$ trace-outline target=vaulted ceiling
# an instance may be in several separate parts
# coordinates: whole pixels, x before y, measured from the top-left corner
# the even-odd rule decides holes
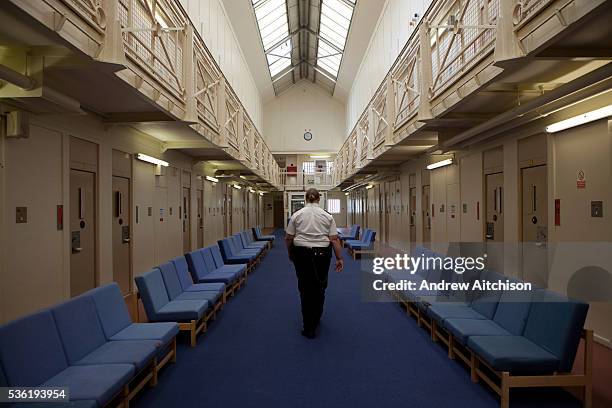
[[[383,1],[345,0],[222,0],[252,74],[264,100],[269,100],[299,81],[310,81],[324,88],[338,99],[344,102],[360,65],[385,2]]]
[[[306,79],[318,83],[333,93],[352,20],[355,0],[252,0],[255,14],[275,93],[278,94],[299,80]]]

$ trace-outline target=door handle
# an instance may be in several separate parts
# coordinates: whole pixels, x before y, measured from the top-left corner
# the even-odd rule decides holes
[[[128,243],[130,242],[130,238],[124,238],[122,241],[122,243]]]
[[[72,251],[74,253],[79,253],[83,250],[82,249],[81,247],[75,247],[77,248],[73,248]]]

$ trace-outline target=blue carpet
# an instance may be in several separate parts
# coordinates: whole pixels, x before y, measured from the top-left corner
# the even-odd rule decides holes
[[[362,302],[360,291],[359,263],[346,256],[345,272],[338,274],[331,272],[325,311],[318,338],[310,341],[300,335],[301,325],[299,298],[293,265],[288,260],[281,234],[277,232],[275,246],[247,282],[247,286],[231,299],[204,335],[199,336],[197,348],[188,348],[186,338],[179,338],[178,362],[161,370],[158,387],[142,391],[134,402],[135,407],[309,407],[405,407],[446,408],[452,407],[499,408],[499,399],[485,386],[471,383],[468,371],[461,363],[449,360],[444,348],[431,342],[427,331],[420,328],[396,303]],[[582,406],[562,390],[519,390],[511,394],[511,407],[566,408]]]

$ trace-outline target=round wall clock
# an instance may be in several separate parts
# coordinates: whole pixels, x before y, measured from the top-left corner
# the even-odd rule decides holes
[[[307,131],[308,132],[305,132],[303,136],[305,141],[311,141],[313,136],[311,132]]]

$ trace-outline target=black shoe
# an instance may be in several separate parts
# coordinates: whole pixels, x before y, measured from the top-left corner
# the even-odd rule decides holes
[[[309,339],[315,339],[316,337],[316,333],[313,329],[313,331],[307,330],[302,330],[301,335]]]

